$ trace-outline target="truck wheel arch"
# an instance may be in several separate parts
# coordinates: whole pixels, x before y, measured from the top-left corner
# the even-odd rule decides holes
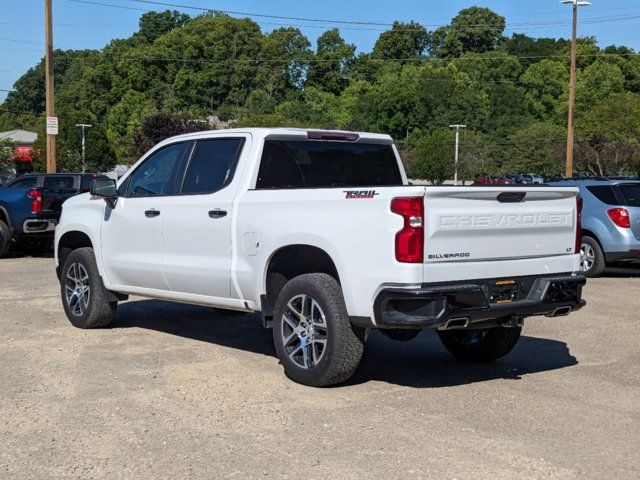
[[[80,231],[75,230],[64,233],[58,242],[58,276],[60,276],[60,270],[64,264],[68,255],[74,250],[79,248],[86,247],[93,248],[93,244],[89,236],[85,233]]]
[[[316,273],[324,273],[334,277],[340,286],[342,284],[335,263],[329,254],[321,248],[305,244],[296,244],[279,248],[270,257],[265,270],[264,289],[269,307],[273,306],[278,295],[286,283],[293,278],[303,274]]]
[[[592,231],[588,229],[582,229],[582,235],[583,237],[586,236],[593,238],[600,246],[602,249],[602,243],[596,234]]]

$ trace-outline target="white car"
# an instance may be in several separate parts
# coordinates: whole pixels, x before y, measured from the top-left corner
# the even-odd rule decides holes
[[[95,180],[91,193],[66,200],[56,233],[55,250],[63,305],[71,324],[81,328],[106,327],[114,318],[118,301],[137,295],[248,312],[260,312],[265,326],[272,327],[276,350],[287,375],[297,382],[318,387],[348,380],[358,366],[368,334],[375,328],[397,340],[410,340],[422,329],[436,329],[446,348],[459,358],[470,361],[489,361],[506,355],[516,345],[525,316],[563,316],[585,305],[581,295],[579,204],[576,187],[504,187],[410,186],[392,139],[387,135],[334,131],[250,128],[194,133],[167,139],[152,149],[117,183],[107,179]]]
[[[544,179],[541,175],[537,174],[525,174],[520,176],[520,178],[522,183],[531,184],[542,184],[544,183]]]

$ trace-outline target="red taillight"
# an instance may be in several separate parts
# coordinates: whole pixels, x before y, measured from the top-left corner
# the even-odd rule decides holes
[[[580,253],[582,245],[582,232],[581,215],[583,207],[583,200],[580,196],[576,196],[576,210],[577,214],[576,219],[576,232],[574,253]]]
[[[630,219],[628,210],[624,208],[615,208],[607,210],[607,213],[609,217],[613,222],[616,226],[623,228],[630,228]]]
[[[395,245],[395,254],[397,262],[408,263],[422,263],[424,256],[424,229],[423,224],[424,218],[424,210],[423,197],[404,197],[392,199],[391,206],[391,211],[403,217],[404,221],[403,228],[396,234]]]
[[[42,212],[42,200],[41,191],[37,189],[32,189],[28,191],[28,196],[32,199],[31,206],[31,210],[33,214],[37,214]]]

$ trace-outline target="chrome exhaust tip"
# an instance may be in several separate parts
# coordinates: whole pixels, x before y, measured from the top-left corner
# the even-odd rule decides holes
[[[556,308],[550,316],[551,317],[565,316],[570,314],[572,310],[572,307],[568,306],[564,306]]]
[[[443,326],[438,329],[442,330],[463,329],[469,327],[470,319],[467,317],[457,318],[449,319]]]

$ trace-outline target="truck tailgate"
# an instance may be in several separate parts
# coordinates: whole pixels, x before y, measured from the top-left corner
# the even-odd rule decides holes
[[[425,281],[429,276],[429,266],[444,264],[471,264],[475,262],[503,262],[528,260],[529,264],[536,259],[565,256],[568,260],[574,255],[577,206],[576,202],[577,188],[529,187],[456,187],[427,189],[425,193]],[[509,271],[496,271],[493,276],[489,271],[484,277],[508,275]],[[552,270],[548,266],[541,271]]]

